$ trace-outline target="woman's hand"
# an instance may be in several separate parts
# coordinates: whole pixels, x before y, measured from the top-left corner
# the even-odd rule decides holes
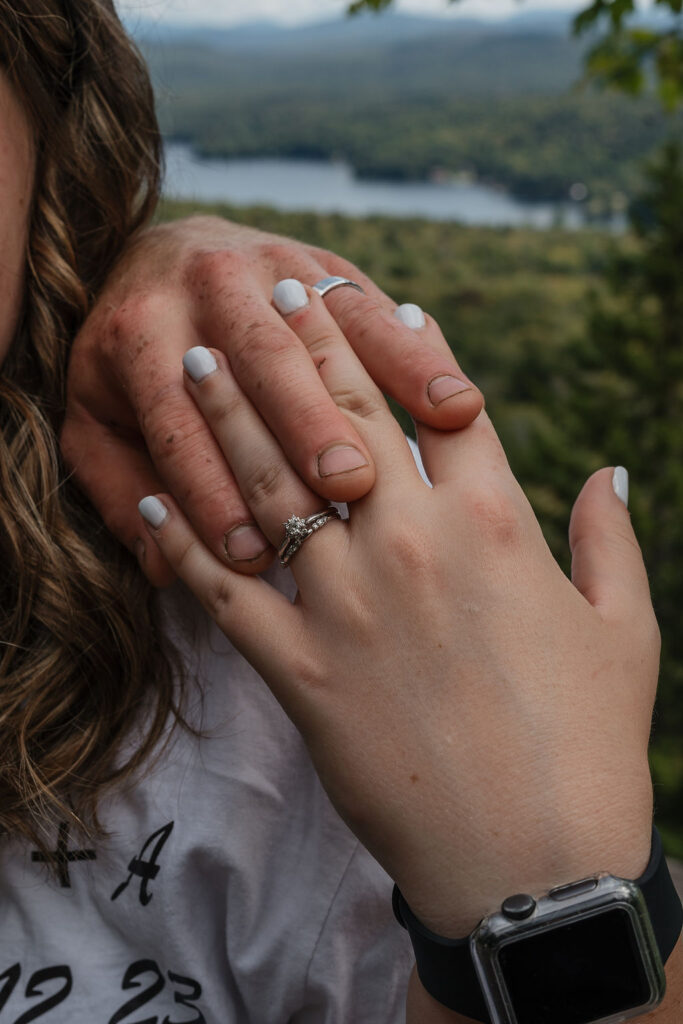
[[[377,482],[370,494],[351,505],[349,522],[331,521],[305,542],[290,564],[300,592],[293,605],[262,581],[232,573],[206,548],[170,498],[160,495],[168,514],[152,533],[165,557],[265,680],[300,730],[333,805],[398,884],[412,909],[429,927],[445,935],[461,936],[514,891],[538,892],[599,870],[637,878],[649,859],[653,800],[646,752],[658,670],[659,637],[642,560],[626,508],[612,487],[612,469],[601,470],[586,483],[572,514],[573,584],[556,565],[485,413],[460,433],[445,433],[419,426],[419,446],[434,489],[422,482],[405,438],[319,296],[309,292],[310,304],[287,318],[289,326],[309,349],[328,391],[374,456]],[[276,547],[290,514],[309,515],[326,505],[291,469],[282,451],[235,381],[225,358],[215,351],[216,371],[186,385],[206,418],[262,531]],[[344,302],[351,307],[356,295],[345,288]]]

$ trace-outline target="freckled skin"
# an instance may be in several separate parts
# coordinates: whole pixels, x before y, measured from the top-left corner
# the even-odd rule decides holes
[[[4,74],[0,70],[0,365],[4,360],[11,342],[21,304],[24,281],[24,273],[29,216],[33,187],[35,162],[33,144],[29,123],[16,95]]]

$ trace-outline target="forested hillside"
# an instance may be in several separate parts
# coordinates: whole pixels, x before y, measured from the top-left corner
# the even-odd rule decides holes
[[[443,22],[396,18],[381,22],[382,32],[367,22],[293,30],[257,29],[167,35],[159,39],[149,30],[140,37],[155,78],[162,126],[167,135],[191,141],[202,154],[228,156],[297,156],[346,159],[363,176],[411,179],[453,174],[503,186],[523,198],[551,200],[565,199],[572,183],[585,182],[596,212],[620,206],[638,185],[640,160],[671,130],[682,132],[681,115],[673,122],[646,98],[636,101],[580,86],[582,50],[565,25],[522,22],[496,27],[470,22]]]

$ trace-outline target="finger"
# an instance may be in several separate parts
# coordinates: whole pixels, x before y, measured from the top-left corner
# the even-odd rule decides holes
[[[304,481],[316,492],[329,500],[351,501],[367,493],[374,483],[374,466],[372,458],[351,424],[329,397],[310,358],[301,342],[272,307],[259,291],[241,292],[239,299],[234,294],[223,292],[223,307],[213,307],[213,316],[204,318],[201,324],[203,337],[216,349],[226,354],[237,382],[278,439],[289,461]],[[346,451],[346,458],[342,466],[328,471],[324,455],[333,449]],[[235,317],[235,308],[239,308],[239,317]]]
[[[482,411],[473,423],[459,431],[447,432],[433,429],[421,423],[416,424],[417,438],[421,457],[428,476],[434,486],[444,485],[457,487],[494,477],[512,477],[506,455],[492,423],[486,412]]]
[[[590,477],[584,486],[573,508],[569,528],[569,539],[572,556],[572,581],[585,598],[604,615],[612,618],[642,616],[644,609],[651,611],[649,583],[640,548],[634,533],[627,507],[628,497],[628,475],[622,467],[601,469]]]
[[[319,265],[324,271],[317,280],[332,276],[345,277],[358,283],[366,294],[376,301],[379,306],[392,314],[396,308],[396,303],[369,277],[359,268],[347,260],[328,250],[314,248],[312,251],[316,258]],[[300,280],[309,280],[309,276],[296,272],[290,267],[289,272]]]
[[[273,304],[305,346],[327,391],[338,407],[344,411],[374,456],[378,477],[373,492],[396,479],[397,474],[409,475],[415,484],[419,478],[413,458],[400,427],[391,413],[383,396],[358,359],[320,296],[297,280],[289,278],[276,285],[273,295]],[[343,460],[346,454],[343,450],[333,449],[324,455],[324,459]]]
[[[293,650],[303,645],[301,613],[288,599],[262,580],[235,573],[221,563],[203,543],[171,497],[163,493],[156,496],[147,496],[140,502],[139,513],[146,526],[147,533],[176,573],[198,599],[211,617],[262,676],[278,686],[286,673],[274,671],[279,665],[281,669],[290,664]],[[274,690],[276,697],[286,699],[287,693]]]
[[[253,518],[273,545],[279,547],[284,535],[284,522],[292,515],[303,518],[323,510],[327,503],[307,487],[289,464],[280,446],[235,380],[226,358],[219,351],[200,348],[186,354],[184,364],[187,369],[200,359],[205,371],[198,383],[192,374],[185,374],[186,386],[197,404],[230,464],[238,485],[249,506]],[[324,569],[320,556],[324,556],[325,542],[317,537],[308,539],[296,557],[296,570],[300,570],[315,551],[317,570]],[[333,526],[342,524],[328,524],[324,534],[327,539]]]
[[[99,512],[108,530],[136,556],[142,570],[150,582],[157,587],[167,586],[175,579],[175,575],[156,545],[152,544],[140,526],[140,521],[135,511],[138,502],[143,496],[161,488],[161,483],[143,446],[133,441],[127,441],[84,412],[77,417],[73,412],[64,422],[60,442],[65,463],[74,475],[80,488]]]
[[[325,295],[326,304],[366,369],[381,389],[396,399],[415,419],[440,429],[458,429],[473,421],[483,407],[483,396],[461,369],[435,321],[416,307],[399,307],[399,316],[387,309],[384,302],[377,299],[374,292],[365,296],[350,288],[340,287]],[[349,264],[347,276],[353,280],[357,269]]]
[[[171,491],[212,551],[238,571],[253,573],[264,571],[272,559],[273,551],[253,523],[228,466],[211,433],[183,386],[181,360],[189,339],[195,340],[193,328],[173,302],[159,295],[146,304],[131,303],[113,314],[107,334],[104,366],[97,362],[98,375],[93,379],[93,360],[71,379],[70,409],[83,410],[77,389],[86,388],[89,409],[93,406],[92,394],[101,397],[101,406],[88,413],[84,429],[71,431],[70,444],[74,462],[79,465],[79,481],[87,478],[90,497],[103,515],[108,504],[118,509],[113,525],[117,536],[128,545],[140,527],[135,505],[141,494],[134,494],[135,464],[121,447],[116,475],[104,463],[97,447],[109,422],[129,421],[134,425],[122,434],[138,451],[147,448],[154,475],[152,487],[148,479],[141,493],[162,489]]]
[[[182,374],[178,371],[176,379],[164,389],[163,401],[151,402],[142,420],[143,433],[157,471],[186,512],[190,520],[216,557],[226,560],[235,570],[254,573],[262,571],[272,560],[273,552],[264,536],[258,528],[228,464],[213,435],[183,387]]]

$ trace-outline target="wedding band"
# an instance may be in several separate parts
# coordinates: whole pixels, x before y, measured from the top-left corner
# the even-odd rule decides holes
[[[322,297],[323,297],[331,291],[342,286],[350,286],[365,295],[363,288],[355,282],[346,278],[337,276],[334,276],[323,279],[311,287]]]
[[[285,536],[278,549],[278,553],[282,567],[287,567],[291,559],[298,551],[306,540],[328,522],[334,519],[342,519],[341,515],[336,507],[330,506],[303,519],[293,514],[283,525]]]

